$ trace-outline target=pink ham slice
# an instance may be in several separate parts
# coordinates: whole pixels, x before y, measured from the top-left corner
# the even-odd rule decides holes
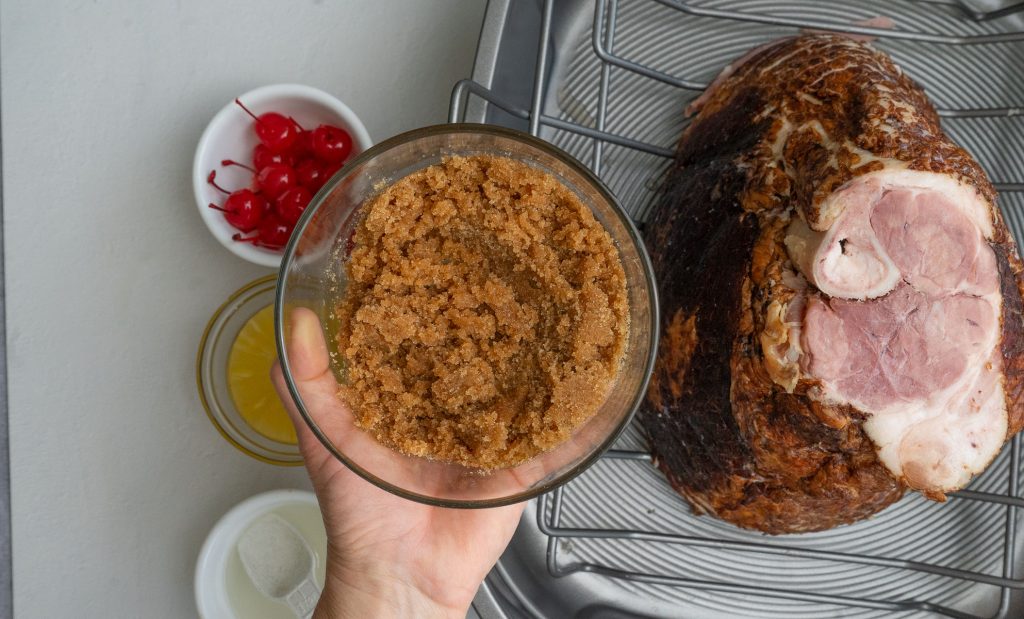
[[[1001,358],[998,352],[1001,301],[996,258],[984,235],[986,206],[976,194],[950,187],[948,177],[936,174],[900,172],[861,176],[834,196],[840,213],[825,232],[816,232],[799,218],[792,223],[785,242],[793,262],[822,293],[807,300],[802,333],[802,368],[821,382],[825,393],[838,404],[848,404],[871,415],[864,428],[878,447],[879,459],[913,489],[936,493],[957,489],[988,465],[1003,443],[1007,431],[1005,399],[1000,381]]]
[[[909,403],[927,400],[935,390],[946,389],[962,380],[970,367],[985,362],[998,324],[996,313],[986,300],[965,295],[931,298],[903,283],[897,290],[877,301],[868,303],[838,299],[827,301],[816,297],[809,301],[805,320],[804,341],[810,373],[822,380],[835,384],[844,400],[864,410],[876,411],[896,402]]]

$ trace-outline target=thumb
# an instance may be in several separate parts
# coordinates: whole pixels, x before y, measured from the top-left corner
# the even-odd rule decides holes
[[[322,434],[347,461],[374,476],[400,486],[412,484],[425,489],[431,482],[431,465],[413,462],[380,443],[369,434],[357,428],[351,409],[339,399],[339,386],[330,367],[330,355],[317,314],[308,309],[299,308],[292,311],[287,322],[290,327],[286,337],[286,359],[294,388],[300,397],[305,413]],[[303,456],[315,485],[319,482],[325,483],[326,476],[344,465],[320,441],[299,411],[297,404],[290,396],[280,366],[275,366],[273,379],[296,428]]]
[[[293,384],[309,414],[315,414],[316,408],[335,405],[338,387],[330,368],[329,352],[317,315],[307,308],[296,308],[290,313],[288,322],[290,329],[286,336],[286,354]],[[277,392],[294,426],[304,458],[309,462],[332,457],[312,431],[300,413],[298,406],[288,389],[280,361],[275,362],[271,372],[271,378]]]
[[[303,383],[315,381],[329,371],[329,353],[319,319],[315,313],[309,309],[300,307],[290,311],[290,332],[287,337],[286,343],[288,360],[292,376],[297,383]]]
[[[311,458],[320,456],[316,452],[324,449],[301,415],[296,404],[289,391],[281,368],[280,361],[275,361],[270,372],[270,377],[278,396],[286,411],[295,430],[299,446],[305,460],[309,462]]]

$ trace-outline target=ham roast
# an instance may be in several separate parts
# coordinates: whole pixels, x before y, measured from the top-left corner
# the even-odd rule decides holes
[[[994,188],[976,161],[941,132],[938,115],[922,91],[891,59],[868,44],[837,35],[817,34],[785,39],[753,51],[725,72],[691,108],[698,113],[682,136],[676,158],[645,228],[661,296],[662,340],[645,410],[640,417],[657,463],[694,510],[769,533],[816,531],[869,517],[913,489],[940,502],[980,473],[1024,422],[1024,335],[1021,260],[997,207]]]

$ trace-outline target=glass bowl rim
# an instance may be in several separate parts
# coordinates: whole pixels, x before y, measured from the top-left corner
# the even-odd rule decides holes
[[[286,385],[298,411],[317,440],[337,459],[353,472],[374,485],[397,496],[420,503],[439,507],[471,509],[498,507],[523,502],[547,492],[575,478],[599,459],[610,447],[630,423],[644,400],[652,373],[659,343],[660,317],[657,289],[652,264],[644,242],[635,224],[607,186],[588,168],[573,156],[550,143],[522,131],[494,125],[467,123],[450,123],[428,126],[401,133],[374,145],[345,164],[316,194],[298,222],[283,252],[275,296],[274,325],[279,359]],[[639,256],[650,305],[650,331],[647,355],[643,365],[644,373],[626,413],[593,451],[563,472],[525,491],[495,498],[474,500],[441,498],[417,493],[383,480],[363,468],[338,449],[309,414],[293,380],[286,352],[283,309],[285,277],[295,257],[296,247],[310,220],[325,202],[325,198],[359,166],[396,147],[423,138],[447,134],[484,134],[517,141],[537,149],[567,165],[587,181],[606,202],[625,229]]]
[[[257,288],[275,282],[275,299],[277,274],[262,276],[249,282],[232,293],[216,310],[206,324],[198,346],[195,367],[196,381],[199,398],[207,417],[220,435],[229,443],[238,450],[248,456],[265,463],[277,466],[294,467],[303,465],[302,459],[290,460],[280,460],[255,452],[239,442],[225,429],[214,413],[206,394],[206,382],[203,378],[203,359],[209,346],[214,326],[231,305]],[[298,443],[295,444],[296,454],[300,456]]]

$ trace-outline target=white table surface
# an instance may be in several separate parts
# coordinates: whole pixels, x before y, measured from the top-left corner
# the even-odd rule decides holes
[[[216,433],[202,411],[193,381],[196,346],[207,319],[228,293],[268,270],[244,263],[214,242],[199,218],[190,185],[191,154],[206,122],[227,101],[252,87],[277,82],[304,82],[335,94],[359,113],[374,140],[445,119],[450,89],[457,79],[469,76],[484,8],[483,0],[166,1],[84,0],[33,2],[2,0],[0,7],[0,67],[12,503],[14,607],[17,618],[195,617],[191,580],[196,556],[205,534],[221,514],[248,495],[273,488],[309,486],[301,469],[278,469],[239,454]]]

